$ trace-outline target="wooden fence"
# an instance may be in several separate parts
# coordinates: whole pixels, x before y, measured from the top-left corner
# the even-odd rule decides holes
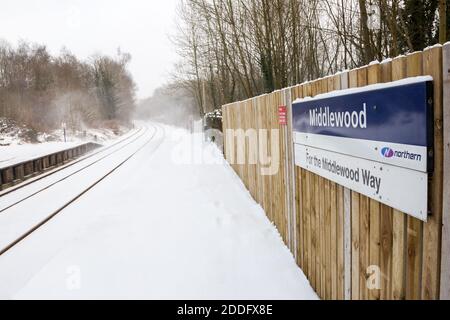
[[[243,101],[223,106],[223,127],[225,135],[225,151],[227,159],[245,184],[256,201],[261,204],[270,220],[274,222],[283,238],[319,296],[324,299],[450,299],[450,175],[449,171],[450,159],[450,44],[440,47],[435,47],[381,63],[371,65]],[[429,206],[431,210],[428,222],[424,223],[412,217],[343,187],[294,165],[292,126],[292,100],[337,90],[393,81],[421,75],[430,75],[434,78],[435,172],[430,178]],[[268,149],[278,143],[280,160],[278,173],[273,175],[263,175],[264,161],[249,161],[262,153],[254,147],[255,141],[248,139],[238,144],[228,129],[247,129],[266,130],[258,139],[258,144],[264,139],[268,141]],[[376,289],[367,285],[372,273],[371,266],[378,266],[381,271],[381,282],[375,285]],[[287,105],[289,120],[287,127],[278,124],[278,106]],[[243,143],[247,151],[245,162],[236,163],[235,156]],[[270,135],[271,129],[278,129],[279,135]]]

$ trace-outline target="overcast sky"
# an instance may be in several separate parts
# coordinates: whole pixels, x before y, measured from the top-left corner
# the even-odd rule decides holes
[[[130,69],[138,86],[138,98],[144,98],[150,96],[157,87],[166,82],[177,58],[172,45],[167,36],[175,32],[175,11],[178,0],[19,0],[9,1],[1,1],[0,16],[0,38],[16,45],[20,39],[46,44],[51,53],[58,54],[63,45],[83,60],[96,53],[115,55],[118,47],[132,54],[133,58]]]

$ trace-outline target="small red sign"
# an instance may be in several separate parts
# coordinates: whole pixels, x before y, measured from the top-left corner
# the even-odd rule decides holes
[[[287,125],[287,107],[285,106],[280,106],[278,110],[279,116],[279,124],[282,125]]]

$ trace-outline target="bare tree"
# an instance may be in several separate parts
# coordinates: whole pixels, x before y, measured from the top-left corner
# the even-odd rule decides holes
[[[22,42],[15,48],[3,41],[0,45],[0,117],[8,118],[22,122],[39,130],[48,130],[59,126],[63,121],[73,128],[80,128],[85,125],[94,125],[100,121],[107,120],[118,120],[124,122],[128,121],[133,111],[135,103],[135,86],[132,78],[126,69],[131,58],[129,54],[119,52],[116,58],[101,56],[92,58],[90,62],[83,62],[78,59],[66,49],[62,50],[60,55],[55,57],[50,55],[45,46]]]

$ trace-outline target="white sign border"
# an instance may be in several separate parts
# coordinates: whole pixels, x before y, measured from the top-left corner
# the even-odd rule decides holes
[[[428,218],[428,174],[426,173],[364,159],[299,144],[295,144],[295,164],[302,168],[368,197],[421,220],[426,222]],[[314,156],[321,161],[324,157],[332,162],[335,161],[339,164],[346,167],[361,170],[370,170],[374,175],[381,179],[381,186],[378,195],[375,190],[362,184],[362,177],[360,177],[360,182],[356,182],[335,174],[308,162],[307,155]]]
[[[307,133],[294,132],[294,143],[339,153],[387,164],[401,167],[426,173],[428,172],[428,148],[426,147],[401,144],[369,140],[330,136]],[[395,151],[404,152],[406,151],[412,154],[420,155],[422,161],[414,161],[409,159],[393,157],[389,158],[383,157],[382,150],[387,147]]]

